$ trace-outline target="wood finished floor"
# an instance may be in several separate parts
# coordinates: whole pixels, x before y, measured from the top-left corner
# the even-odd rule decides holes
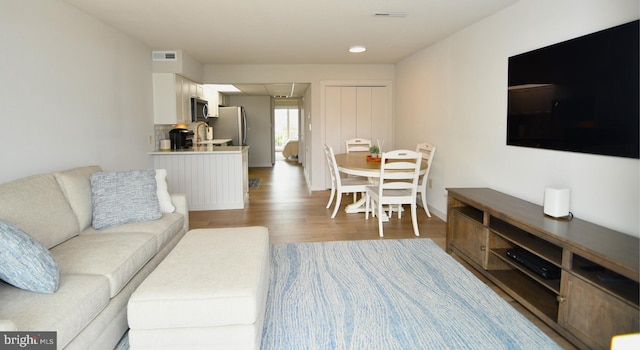
[[[190,211],[190,229],[247,226],[266,226],[269,230],[271,243],[379,239],[377,220],[373,219],[365,220],[364,214],[345,214],[344,207],[353,201],[353,197],[345,195],[342,199],[341,207],[334,219],[330,218],[335,200],[330,209],[325,208],[331,191],[318,191],[310,192],[305,181],[302,167],[291,161],[277,161],[273,168],[249,168],[249,178],[260,177],[262,181],[258,189],[249,190],[249,204],[244,210]],[[441,248],[445,247],[446,223],[434,215],[430,219],[421,207],[418,207],[418,224],[421,238],[429,238],[435,241]],[[476,275],[565,349],[576,349],[570,343],[473,269],[467,266]],[[395,214],[390,222],[384,224],[384,235],[386,239],[414,238],[410,214],[407,210],[400,221]],[[456,257],[459,262],[466,266],[463,261]]]

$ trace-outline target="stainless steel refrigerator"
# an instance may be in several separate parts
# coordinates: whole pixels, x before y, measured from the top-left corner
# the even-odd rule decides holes
[[[231,107],[219,107],[219,117],[215,118],[213,124],[215,139],[231,139],[233,146],[246,145],[246,116],[244,108],[240,106],[233,106]]]

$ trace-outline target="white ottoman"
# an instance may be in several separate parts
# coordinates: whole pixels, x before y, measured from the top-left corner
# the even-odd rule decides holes
[[[132,350],[145,349],[260,349],[264,320],[270,268],[268,230],[264,227],[238,227],[240,228],[198,229],[189,231],[165,259],[147,278],[132,295],[128,304],[129,341]]]

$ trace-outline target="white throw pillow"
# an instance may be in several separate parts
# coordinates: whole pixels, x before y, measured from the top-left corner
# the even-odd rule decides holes
[[[166,169],[155,169],[155,176],[157,184],[157,194],[161,211],[164,213],[173,213],[176,209],[171,200],[171,197],[168,191],[168,186],[166,180],[167,173]]]

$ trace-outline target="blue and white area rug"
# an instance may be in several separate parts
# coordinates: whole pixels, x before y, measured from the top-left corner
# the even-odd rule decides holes
[[[558,345],[498,295],[429,239],[388,240],[279,244],[271,245],[272,270],[261,349],[323,349],[561,349]]]

